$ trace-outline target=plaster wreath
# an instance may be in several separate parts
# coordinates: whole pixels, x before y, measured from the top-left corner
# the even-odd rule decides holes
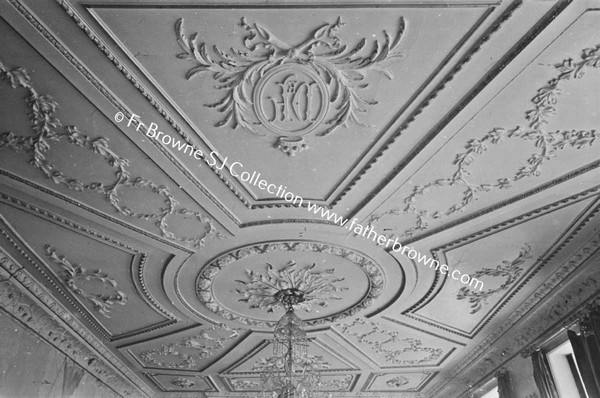
[[[191,79],[203,73],[210,73],[218,83],[215,87],[225,91],[225,95],[218,101],[206,106],[224,114],[215,127],[229,126],[234,129],[240,127],[253,134],[264,136],[257,128],[261,123],[253,103],[253,90],[265,75],[281,65],[295,65],[308,68],[327,88],[328,95],[327,102],[334,105],[318,135],[329,134],[341,126],[364,125],[359,114],[366,112],[366,107],[378,103],[373,99],[367,98],[360,92],[369,85],[364,81],[369,70],[379,71],[392,80],[393,74],[382,66],[384,62],[405,56],[398,48],[407,25],[401,16],[396,36],[392,37],[385,30],[383,42],[376,40],[371,51],[366,55],[359,55],[367,45],[367,40],[363,38],[354,46],[344,45],[337,31],[346,24],[339,17],[335,23],[326,23],[314,30],[307,39],[296,45],[290,45],[280,40],[265,27],[257,23],[249,23],[243,17],[239,25],[247,32],[243,38],[244,50],[232,48],[227,52],[213,45],[214,55],[209,54],[206,43],[198,41],[198,32],[186,37],[183,17],[176,21],[175,28],[178,43],[184,52],[177,54],[178,58],[191,61],[195,64],[185,75],[186,79]]]

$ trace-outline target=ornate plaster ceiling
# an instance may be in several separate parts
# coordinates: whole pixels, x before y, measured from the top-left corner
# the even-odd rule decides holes
[[[456,397],[473,391],[506,361],[528,347],[598,289],[600,159],[599,124],[600,2],[548,0],[246,2],[217,1],[5,0],[0,5],[0,111],[0,222],[1,242],[0,304],[123,396],[174,396],[243,397],[259,389],[260,372],[271,352],[270,330],[284,311],[270,296],[292,280],[312,293],[298,313],[308,324],[311,357],[323,366],[323,389],[339,397]],[[485,282],[481,291],[346,228],[307,207],[312,202],[464,273]],[[304,199],[301,204],[265,188],[268,182]]]

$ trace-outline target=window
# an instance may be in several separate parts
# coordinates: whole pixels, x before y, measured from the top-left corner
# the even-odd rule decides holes
[[[547,357],[554,380],[560,397],[563,398],[588,398],[578,369],[570,342],[568,340],[547,353]]]
[[[494,387],[494,388],[483,395],[479,398],[499,398],[498,387]]]

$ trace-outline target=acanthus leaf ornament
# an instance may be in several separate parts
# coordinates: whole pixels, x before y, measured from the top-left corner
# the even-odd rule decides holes
[[[270,313],[283,306],[276,295],[281,289],[297,289],[303,292],[305,300],[297,305],[309,313],[312,305],[327,306],[327,300],[341,300],[335,292],[347,291],[348,287],[339,287],[335,285],[345,279],[333,277],[334,269],[319,271],[314,270],[315,264],[304,267],[297,267],[295,261],[289,261],[282,269],[276,269],[268,263],[264,273],[258,273],[251,270],[246,271],[248,281],[236,281],[243,286],[235,291],[244,297],[238,300],[250,303],[250,308],[265,309]]]
[[[177,54],[178,58],[194,62],[195,66],[188,70],[185,77],[189,80],[203,73],[210,73],[217,82],[216,88],[226,92],[220,100],[206,106],[224,114],[216,123],[216,127],[242,128],[258,136],[265,136],[269,133],[294,141],[311,132],[321,136],[331,133],[339,127],[355,125],[365,126],[360,114],[366,112],[368,106],[377,104],[376,100],[365,97],[362,92],[368,85],[365,80],[369,71],[378,71],[392,80],[393,74],[382,66],[383,62],[405,56],[398,48],[406,28],[404,18],[400,17],[397,32],[393,37],[384,29],[384,41],[375,40],[371,51],[365,50],[368,42],[364,37],[354,46],[344,45],[337,32],[344,24],[339,16],[336,22],[324,24],[313,31],[307,39],[296,45],[290,45],[280,40],[267,29],[258,23],[249,23],[243,17],[239,25],[247,31],[243,39],[245,50],[231,49],[225,52],[215,45],[212,54],[208,52],[206,43],[198,41],[198,32],[187,36],[184,31],[184,21],[181,17],[175,24],[176,40],[184,52]],[[274,147],[292,155],[287,148],[276,143]]]

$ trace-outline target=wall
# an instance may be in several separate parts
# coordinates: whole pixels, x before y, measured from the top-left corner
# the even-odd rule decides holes
[[[509,372],[514,394],[514,398],[538,398],[539,394],[533,375],[533,367],[531,357],[524,358],[520,355],[518,355],[509,362],[506,367]]]
[[[11,317],[0,311],[0,398],[33,398],[38,397],[63,398],[63,379],[66,356],[44,341],[36,334],[25,328]],[[76,398],[117,398],[116,394],[85,371],[83,377],[71,397]]]

